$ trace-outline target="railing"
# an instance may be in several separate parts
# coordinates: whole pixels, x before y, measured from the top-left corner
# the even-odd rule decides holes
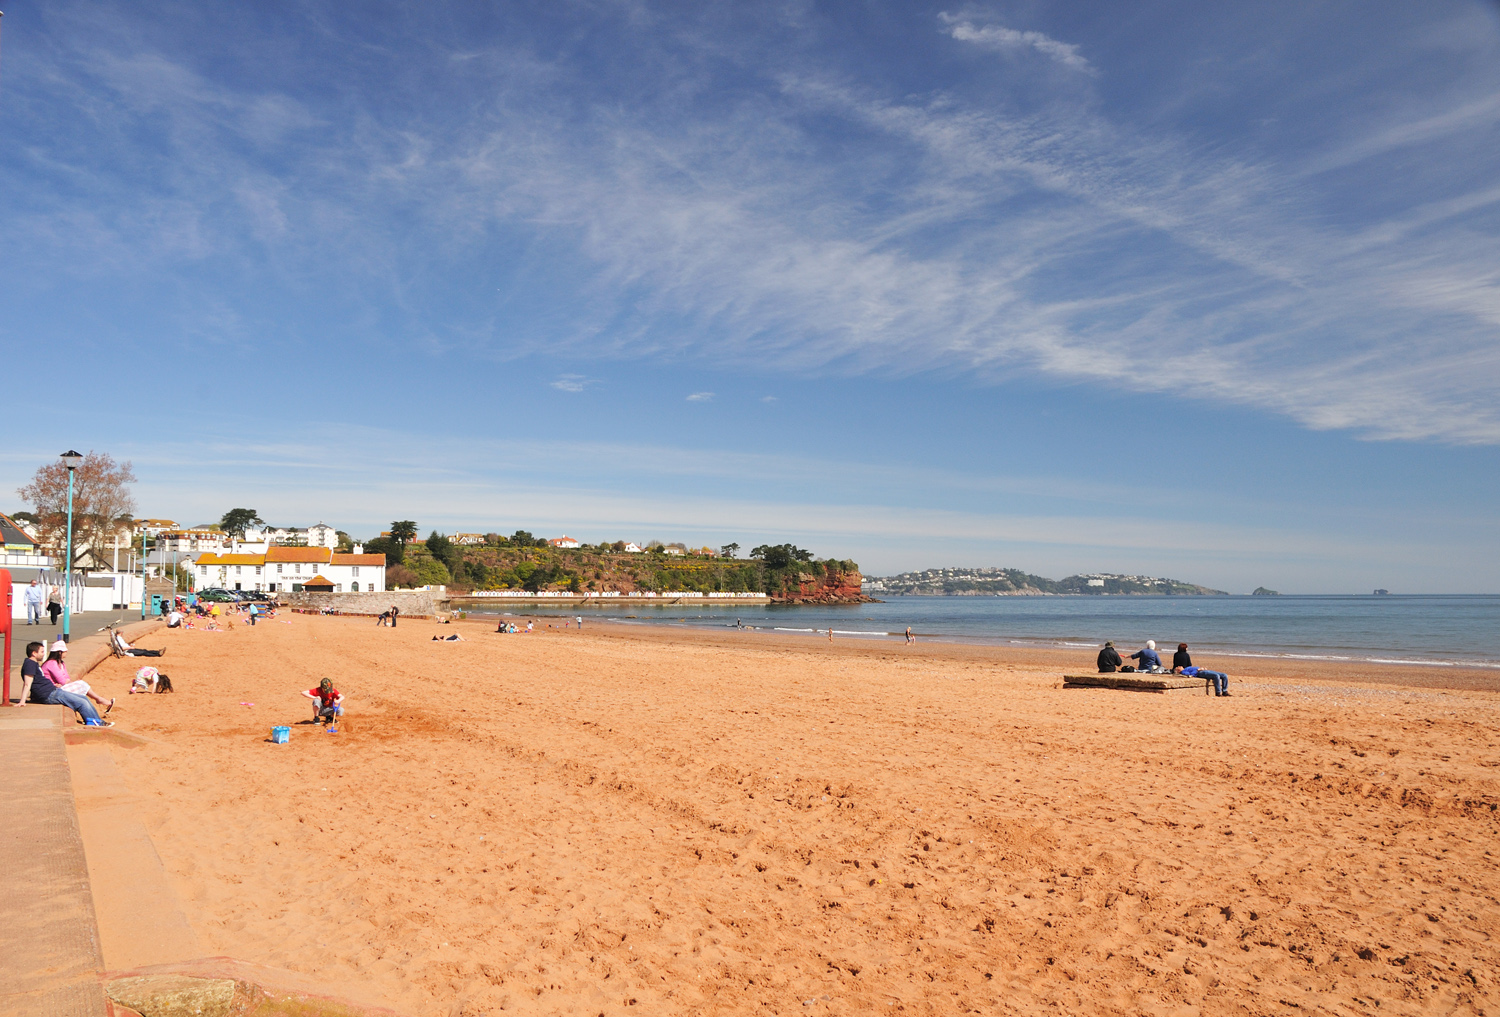
[[[7,552],[0,555],[0,564],[7,565],[13,565],[49,569],[54,565],[55,559],[47,556]]]

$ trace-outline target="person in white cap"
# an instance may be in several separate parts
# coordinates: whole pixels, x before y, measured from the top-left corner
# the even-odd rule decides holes
[[[1144,672],[1158,672],[1162,670],[1163,666],[1156,649],[1155,640],[1147,640],[1145,647],[1129,656],[1140,661],[1138,670]]]
[[[82,696],[105,707],[104,712],[107,715],[114,705],[115,699],[106,700],[93,693],[89,684],[81,680],[72,680],[68,672],[64,661],[67,650],[67,644],[59,638],[52,646],[46,661],[42,666],[42,673],[59,689],[64,692]]]

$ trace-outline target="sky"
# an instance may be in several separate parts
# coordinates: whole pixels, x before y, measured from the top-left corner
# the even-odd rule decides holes
[[[0,460],[0,510],[25,508],[14,491],[59,451],[96,449],[134,463],[138,514],[200,524],[242,505],[283,526],[324,521],[362,537],[409,518],[430,529],[722,544],[795,543],[878,575],[938,566],[1007,566],[1053,577],[1093,570],[1166,576],[1239,591],[1500,593],[1500,6],[1493,2],[886,2],[646,3],[629,0],[406,4],[311,0],[228,4],[20,2],[0,22],[0,335],[9,395]]]

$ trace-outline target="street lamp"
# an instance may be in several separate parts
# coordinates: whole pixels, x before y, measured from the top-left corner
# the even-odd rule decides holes
[[[65,643],[70,640],[70,614],[72,594],[71,574],[72,568],[74,474],[84,457],[76,451],[71,450],[60,455],[62,462],[68,470],[68,494],[64,604],[64,624],[62,638]]]

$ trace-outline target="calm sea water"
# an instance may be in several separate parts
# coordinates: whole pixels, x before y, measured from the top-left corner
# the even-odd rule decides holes
[[[1500,596],[1403,596],[1149,597],[1062,596],[1052,597],[891,597],[881,603],[832,607],[616,605],[578,608],[540,605],[490,611],[522,617],[585,617],[641,624],[669,624],[719,628],[735,626],[809,635],[833,627],[837,638],[902,639],[908,625],[920,638],[1013,645],[1094,648],[1111,638],[1126,654],[1149,638],[1168,650],[1183,641],[1202,653],[1500,668]]]

